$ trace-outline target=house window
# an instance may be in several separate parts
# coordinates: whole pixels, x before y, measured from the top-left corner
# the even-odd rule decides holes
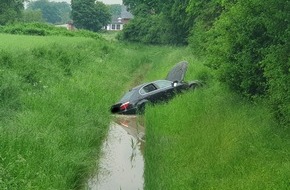
[[[112,24],[112,30],[115,30],[115,24]]]
[[[117,30],[120,30],[120,24],[117,24]]]

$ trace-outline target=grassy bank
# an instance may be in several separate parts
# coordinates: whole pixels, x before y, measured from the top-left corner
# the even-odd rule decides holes
[[[106,132],[110,117],[107,111],[108,106],[120,91],[116,90],[118,83],[112,82],[110,86],[106,85],[111,78],[112,73],[116,73],[120,81],[128,81],[127,77],[116,71],[125,69],[124,65],[116,64],[114,59],[110,59],[109,54],[118,54],[117,50],[101,40],[98,41],[86,38],[44,37],[37,37],[1,35],[0,56],[1,68],[0,75],[1,79],[0,86],[1,105],[0,140],[1,151],[0,156],[0,189],[73,189],[79,187],[83,184],[95,163],[101,141]],[[106,92],[115,90],[116,94]]]
[[[95,168],[102,139],[106,134],[110,118],[109,108],[120,96],[125,88],[133,85],[132,76],[140,76],[140,81],[145,73],[143,69],[160,58],[158,48],[154,50],[148,47],[133,46],[132,48],[121,44],[117,46],[101,39],[97,40],[77,37],[38,37],[6,35],[0,34],[0,98],[0,145],[1,149],[0,156],[0,189],[80,189],[86,182],[88,176]]]
[[[289,135],[278,126],[274,122],[266,106],[262,105],[253,105],[228,92],[228,90],[213,80],[207,82],[206,88],[196,90],[195,92],[187,93],[178,97],[168,104],[148,108],[145,115],[146,121],[145,180],[145,189],[267,189],[289,189],[290,180],[290,144]],[[204,78],[209,78],[206,70],[199,62],[192,60],[190,67],[195,67],[190,69],[188,75]]]
[[[0,34],[0,148],[0,189],[84,189],[86,181],[95,168],[102,140],[106,134],[111,117],[108,109],[127,89],[143,82],[164,78],[175,63],[186,60],[190,63],[185,80],[205,80],[207,85],[201,89],[181,95],[169,103],[148,108],[145,115],[146,128],[145,175],[145,189],[287,189],[290,183],[290,165],[289,158],[290,146],[289,135],[274,123],[265,105],[253,105],[228,92],[228,90],[214,80],[214,74],[210,71],[185,48],[148,46],[133,44],[123,44],[110,40],[75,37],[61,37],[17,36]]]
[[[109,112],[109,107],[118,100],[123,93],[131,87],[147,80],[164,78],[171,67],[174,63],[188,59],[189,55],[185,56],[183,48],[145,46],[136,44],[123,44],[100,39],[95,39],[76,37],[46,36],[28,36],[0,34],[0,107],[0,145],[1,149],[0,156],[0,189],[83,189],[89,176],[95,169],[97,163],[102,140],[106,135],[111,116]]]

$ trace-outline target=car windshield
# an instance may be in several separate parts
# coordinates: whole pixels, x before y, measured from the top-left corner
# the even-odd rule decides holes
[[[131,90],[124,95],[120,101],[121,102],[126,102],[130,100],[132,96],[136,91],[136,89],[133,89]]]

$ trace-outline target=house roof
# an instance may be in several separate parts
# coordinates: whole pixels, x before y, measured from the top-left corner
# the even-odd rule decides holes
[[[131,13],[127,11],[127,7],[123,5],[121,7],[121,16],[120,14],[121,18],[126,19],[132,19],[134,17]]]
[[[114,24],[119,24],[123,23],[122,20],[125,19],[132,19],[134,16],[129,12],[127,10],[126,6],[122,5],[121,8],[121,14],[118,16],[112,16],[112,18],[111,23]]]
[[[111,23],[113,24],[117,24],[120,23],[118,24],[122,23],[121,17],[116,16],[112,16],[112,18]]]

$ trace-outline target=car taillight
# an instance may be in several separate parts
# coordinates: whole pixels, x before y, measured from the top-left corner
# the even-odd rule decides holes
[[[120,110],[126,110],[129,106],[130,105],[129,102],[125,102],[127,103],[123,103],[120,107]]]

